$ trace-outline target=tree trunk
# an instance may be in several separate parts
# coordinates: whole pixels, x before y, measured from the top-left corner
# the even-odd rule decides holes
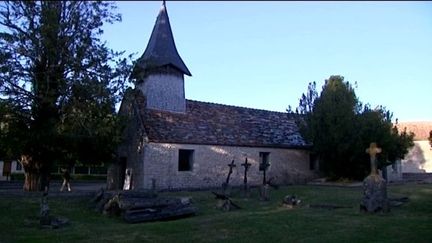
[[[39,181],[39,177],[40,175],[38,167],[39,167],[37,163],[33,160],[31,156],[26,155],[22,155],[21,158],[21,162],[23,166],[25,173],[25,179],[23,187],[24,192],[25,191],[38,191]]]
[[[24,191],[36,191],[38,190],[39,174],[36,172],[30,171],[26,171],[25,174],[25,178],[24,185],[23,187]]]

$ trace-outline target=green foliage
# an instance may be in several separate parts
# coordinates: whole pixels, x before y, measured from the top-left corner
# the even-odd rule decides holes
[[[19,114],[15,114],[13,108],[9,106],[9,103],[2,100],[0,100],[0,158],[4,160],[13,160],[17,158],[21,155],[22,148],[20,138],[24,136],[28,130],[28,128],[24,122],[20,119]]]
[[[414,134],[410,133],[407,133],[406,128],[404,131],[400,132],[396,126],[394,126],[391,120],[391,113],[383,107],[378,107],[373,110],[370,109],[369,106],[365,106],[361,113],[356,116],[355,129],[353,129],[352,140],[353,138],[351,156],[348,157],[351,168],[355,169],[353,175],[356,178],[362,178],[370,171],[369,156],[365,153],[365,149],[369,146],[371,142],[376,142],[383,152],[377,155],[378,167],[382,168],[391,164],[399,159],[403,159],[409,148],[414,145],[413,140]]]
[[[21,142],[9,147],[14,155],[26,155],[28,159],[24,166],[27,171],[47,171],[52,164],[57,161],[72,163],[77,160],[93,163],[111,159],[115,145],[118,141],[117,131],[121,124],[115,116],[114,106],[119,100],[127,86],[131,67],[129,60],[121,57],[122,53],[111,50],[100,39],[103,24],[121,21],[121,15],[114,13],[115,7],[113,2],[91,1],[7,1],[0,4],[0,24],[2,28],[0,35],[0,98],[9,108],[8,112],[17,118],[17,127],[24,123],[24,132],[18,133],[11,131],[9,134]]]
[[[371,142],[376,142],[384,151],[378,155],[379,166],[382,167],[392,163],[396,160],[404,157],[408,150],[413,144],[413,134],[409,134],[405,131],[400,132],[393,125],[391,121],[392,115],[385,107],[380,106],[372,110],[368,105],[364,105],[359,101],[351,84],[341,76],[331,76],[325,83],[319,96],[317,94],[315,82],[309,84],[307,93],[302,95],[296,113],[300,115],[297,121],[303,136],[307,141],[313,144],[313,151],[320,160],[320,169],[333,179],[344,178],[360,179],[369,173],[370,167],[369,159],[365,151]]]

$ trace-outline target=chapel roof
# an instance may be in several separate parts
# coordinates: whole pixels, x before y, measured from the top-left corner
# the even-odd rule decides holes
[[[147,138],[149,142],[166,143],[198,144],[209,145],[241,146],[260,147],[289,148],[305,148],[309,147],[300,134],[294,120],[289,118],[287,113],[278,112],[248,108],[204,102],[190,100],[186,100],[186,113],[176,113],[149,109],[145,108],[145,97],[139,92],[135,92],[135,98]]]
[[[158,15],[152,32],[147,46],[142,56],[137,60],[132,73],[132,79],[143,73],[151,69],[166,66],[172,66],[177,69],[182,73],[191,76],[191,74],[181,58],[175,45],[174,39],[169,20],[165,3],[164,1]]]
[[[414,140],[428,140],[429,135],[432,130],[432,121],[417,121],[415,122],[399,122],[396,126],[398,127],[399,131],[403,131],[406,127],[408,133],[409,132],[413,132],[415,135]]]

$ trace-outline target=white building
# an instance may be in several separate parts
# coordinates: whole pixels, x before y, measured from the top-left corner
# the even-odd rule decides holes
[[[412,132],[415,134],[414,141],[414,146],[410,149],[408,153],[403,160],[397,162],[393,165],[387,167],[387,176],[389,181],[396,181],[404,179],[421,179],[428,178],[428,174],[432,172],[432,149],[430,144],[428,140],[429,134],[432,130],[432,122],[402,122],[397,125],[400,132],[406,128],[408,132]],[[430,177],[432,178],[432,173]]]

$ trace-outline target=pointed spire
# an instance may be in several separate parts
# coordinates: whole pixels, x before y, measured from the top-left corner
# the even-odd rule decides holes
[[[170,65],[177,69],[182,73],[191,76],[191,74],[178,53],[175,44],[166,8],[166,4],[163,0],[162,6],[157,17],[150,39],[146,48],[142,56],[138,59],[133,71],[132,75],[135,77],[140,74],[154,68]]]

